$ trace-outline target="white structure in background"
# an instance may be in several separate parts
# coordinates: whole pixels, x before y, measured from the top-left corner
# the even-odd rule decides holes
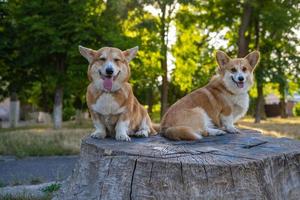
[[[274,94],[270,94],[265,97],[265,109],[267,117],[276,117],[281,115],[281,109],[280,102],[280,98]],[[299,94],[295,94],[292,96],[288,96],[286,99],[286,105],[285,110],[286,108],[286,114],[289,116],[293,116],[293,109],[296,103],[300,102],[300,96]]]
[[[20,119],[20,102],[18,101],[10,101],[10,98],[6,98],[4,101],[0,102],[0,121],[2,122],[9,121],[9,126],[11,127],[15,127],[17,126]],[[1,126],[2,128],[2,123]]]
[[[0,128],[4,126],[3,125],[2,122],[4,121],[8,121],[9,119],[9,102],[10,102],[9,98],[6,98],[4,101],[0,102]]]
[[[20,103],[17,99],[17,101],[10,101],[9,110],[10,110],[9,115],[9,119],[10,127],[14,128],[15,126],[16,128],[20,119]]]
[[[280,98],[274,94],[270,94],[266,96],[265,99],[265,103],[270,105],[271,104],[279,104],[280,102]],[[295,102],[296,103],[300,102],[300,94],[294,94],[293,96],[289,96],[287,97],[287,101]]]
[[[293,101],[297,103],[300,102],[300,94],[294,94],[293,97],[290,97],[289,95],[288,100],[289,100]]]
[[[265,99],[265,103],[268,104],[279,104],[280,103],[280,99],[274,94],[270,94],[266,96]]]

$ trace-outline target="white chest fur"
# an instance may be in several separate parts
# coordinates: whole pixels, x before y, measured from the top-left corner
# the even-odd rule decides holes
[[[95,104],[92,105],[92,109],[96,112],[103,115],[116,115],[121,113],[125,111],[125,107],[121,107],[115,99],[110,93],[103,93],[97,100]]]
[[[249,97],[248,93],[245,93],[241,94],[229,96],[229,101],[232,103],[233,113],[232,112],[234,122],[235,122],[245,115],[248,109],[249,105]]]

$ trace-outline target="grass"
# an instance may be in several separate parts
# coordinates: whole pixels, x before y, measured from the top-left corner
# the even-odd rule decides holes
[[[51,200],[52,198],[52,196],[50,195],[46,195],[45,197],[41,198],[36,198],[28,196],[23,195],[23,196],[14,197],[10,195],[6,195],[6,196],[0,198],[3,200]]]
[[[89,121],[82,124],[77,124],[73,122],[68,122],[63,124],[63,128],[58,130],[53,129],[50,125],[39,125],[24,127],[13,129],[0,129],[0,155],[14,155],[18,157],[33,156],[69,155],[79,154],[81,138],[93,131],[92,121]],[[252,118],[247,117],[239,121],[238,125],[240,128],[253,129],[261,132],[266,135],[277,137],[287,137],[296,139],[300,139],[300,117],[283,119],[279,118],[269,118],[263,121],[259,124],[255,124]]]
[[[14,195],[10,195],[2,196],[0,194],[0,199],[3,200],[48,200],[52,199],[53,195],[53,193],[57,191],[61,188],[61,184],[55,183],[41,189],[42,193],[43,191],[45,195],[43,197],[39,198],[33,197],[27,194],[28,195],[22,194],[16,196]]]
[[[52,184],[42,189],[43,192],[48,193],[52,193],[57,191],[61,188],[61,184],[53,183],[55,184]]]
[[[88,134],[93,130],[91,122],[84,123],[84,125],[79,125],[72,123],[65,123],[62,129],[56,130],[49,126],[42,125],[17,128],[13,129],[0,129],[0,155],[14,155],[18,157],[33,156],[40,156],[63,155],[69,155],[78,154],[80,150],[80,142],[82,137]]]
[[[277,118],[269,118],[266,120],[260,121],[262,122],[258,124],[254,123],[254,119],[252,118],[246,117],[238,122],[238,126],[241,128],[251,129],[256,130],[261,132],[265,135],[276,137],[286,137],[300,140],[300,117],[286,118],[287,119]]]

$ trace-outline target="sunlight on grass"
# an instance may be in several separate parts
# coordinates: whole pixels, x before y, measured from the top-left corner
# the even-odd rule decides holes
[[[268,118],[267,120],[263,120],[262,122],[258,124],[254,123],[254,119],[252,118],[248,117],[244,118],[238,122],[238,126],[241,128],[256,130],[263,133],[265,135],[276,137],[286,137],[296,139],[300,139],[300,117],[286,118],[287,119],[277,118]]]
[[[63,128],[57,130],[53,129],[49,126],[47,126],[36,128],[36,126],[28,127],[24,128],[10,129],[1,129],[0,134],[0,155],[14,155],[18,157],[31,156],[39,156],[62,155],[67,155],[78,154],[80,151],[80,146],[81,138],[90,133],[93,129],[91,124],[86,125],[82,126],[76,126],[69,123],[64,124]]]

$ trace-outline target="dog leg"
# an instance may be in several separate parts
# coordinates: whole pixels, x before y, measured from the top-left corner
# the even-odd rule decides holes
[[[116,130],[116,140],[129,141],[131,140],[129,136],[127,135],[129,131],[128,128],[129,130],[129,121],[127,120],[125,121],[121,119],[120,118],[118,122],[117,122],[115,130]]]
[[[221,119],[223,126],[224,124],[225,130],[226,131],[230,133],[236,134],[240,134],[241,132],[236,128],[235,127],[233,123],[233,119],[232,115],[227,116],[221,115]]]
[[[204,136],[209,136],[207,135],[214,136],[222,135],[226,134],[226,132],[220,129],[215,128],[215,127],[212,122],[211,119],[203,109],[201,109],[202,120],[204,132],[207,134],[205,135],[201,134]]]
[[[150,132],[150,128],[148,124],[147,125],[147,120],[148,119],[144,118],[141,123],[139,129],[134,135],[140,137],[148,137],[148,136]]]
[[[93,138],[104,139],[107,135],[105,127],[96,114],[92,113],[91,114],[94,126],[96,130],[92,133],[91,132],[91,137]]]

